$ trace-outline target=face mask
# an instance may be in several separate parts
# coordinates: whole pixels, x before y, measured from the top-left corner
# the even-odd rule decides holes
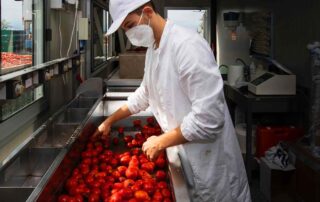
[[[130,29],[126,32],[126,34],[131,43],[135,46],[142,47],[152,47],[155,41],[153,31],[151,27],[149,26],[150,24],[150,18],[148,25],[139,25],[143,16],[143,12],[138,23],[138,25]]]

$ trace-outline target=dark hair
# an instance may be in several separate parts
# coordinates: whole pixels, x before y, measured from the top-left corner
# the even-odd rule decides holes
[[[150,0],[150,1],[140,7],[132,12],[133,13],[138,13],[136,14],[141,15],[144,7],[147,6],[151,6],[155,13],[158,13],[157,9],[153,0]]]

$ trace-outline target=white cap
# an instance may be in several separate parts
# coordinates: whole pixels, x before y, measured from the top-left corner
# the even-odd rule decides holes
[[[113,22],[106,34],[106,35],[110,35],[119,29],[119,28],[127,16],[128,14],[137,9],[143,5],[151,1],[149,0],[110,0],[109,5],[109,11],[113,20]]]

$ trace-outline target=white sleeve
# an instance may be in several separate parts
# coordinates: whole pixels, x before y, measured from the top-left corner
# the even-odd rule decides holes
[[[145,110],[149,107],[148,97],[149,98],[148,90],[143,80],[139,88],[132,94],[128,97],[127,105],[129,110],[132,113],[130,114],[135,114]]]
[[[224,125],[224,111],[225,103],[223,91],[223,81],[213,54],[208,44],[200,37],[198,38],[192,39],[186,42],[177,49],[177,62],[180,82],[182,87],[192,104],[192,110],[184,118],[181,125],[182,134],[188,141],[199,140],[214,140],[222,132]]]

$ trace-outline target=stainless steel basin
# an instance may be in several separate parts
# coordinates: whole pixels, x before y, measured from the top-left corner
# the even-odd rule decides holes
[[[90,111],[90,108],[67,108],[62,117],[61,121],[58,121],[58,123],[73,124],[77,125],[81,123],[86,117],[87,116],[89,111]]]
[[[1,202],[25,202],[29,195],[31,194],[34,189],[35,188],[25,188],[7,187],[1,187],[0,190],[0,194]]]
[[[32,188],[36,187],[39,182],[41,178],[46,172],[57,156],[60,150],[61,149],[55,148],[25,148],[17,158],[4,169],[0,172],[0,188],[5,187],[21,187]]]
[[[37,136],[32,142],[32,147],[35,148],[62,148],[66,146],[66,144],[70,138],[77,127],[77,125],[72,124],[60,123],[56,123],[58,124],[53,124],[49,126],[44,130],[37,135]]]
[[[97,100],[97,98],[85,97],[80,97],[76,99],[69,105],[69,108],[90,108],[94,105]]]

